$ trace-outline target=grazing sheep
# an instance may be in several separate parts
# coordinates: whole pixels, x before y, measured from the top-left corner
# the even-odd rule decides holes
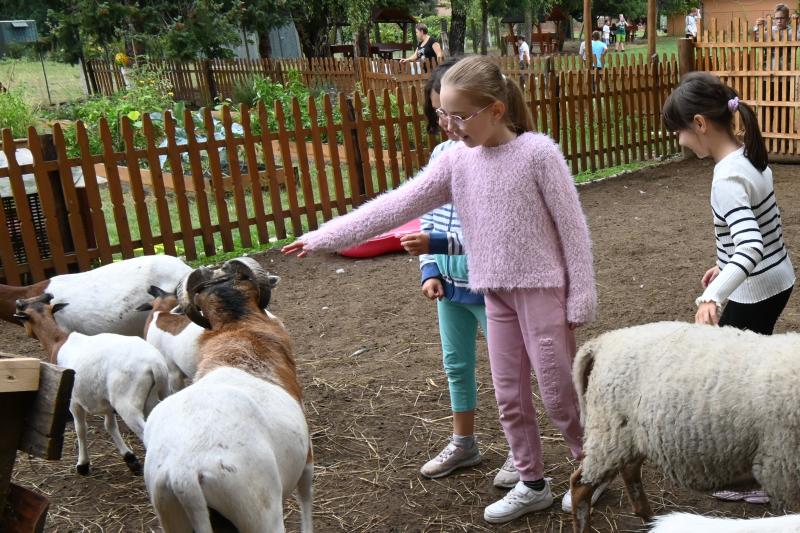
[[[641,464],[649,459],[679,486],[700,490],[709,490],[755,480],[771,496],[771,501],[778,510],[800,505],[800,410],[800,359],[798,334],[763,336],[748,331],[676,322],[663,322],[610,331],[586,343],[576,356],[573,373],[585,428],[582,466],[571,477],[575,531],[589,531],[590,498],[595,487],[621,473],[635,513],[646,521],[652,514],[641,481]]]
[[[86,436],[87,426],[86,414],[104,415],[105,427],[130,470],[138,475],[143,468],[132,451],[126,444],[119,432],[115,411],[139,438],[143,437],[145,418],[159,400],[166,398],[169,393],[167,369],[164,359],[158,350],[139,337],[130,337],[108,333],[89,336],[77,332],[69,333],[57,325],[54,315],[66,307],[69,302],[62,302],[51,305],[53,295],[46,293],[38,297],[17,301],[15,317],[22,322],[28,335],[39,340],[53,363],[76,371],[69,410],[73,415],[78,445],[77,472],[82,475],[89,475],[90,463]]]
[[[178,293],[181,307],[192,320],[208,330],[200,337],[200,358],[194,383],[158,405],[147,420],[144,440],[147,451],[145,466],[145,483],[165,533],[191,531],[208,533],[212,531],[210,510],[217,511],[242,533],[283,532],[283,499],[297,489],[303,533],[312,532],[312,489],[313,465],[310,439],[288,333],[280,322],[264,313],[278,277],[268,275],[253,259],[241,258],[226,262],[220,270],[199,269],[190,274]]]
[[[692,533],[696,532],[709,533],[800,533],[800,515],[791,515],[776,517],[752,519],[734,519],[706,517],[685,513],[673,513],[668,515],[655,518],[655,525],[649,533]]]
[[[19,287],[0,284],[0,319],[17,323],[14,317],[16,300],[40,296],[46,292],[53,295],[55,304],[68,301],[71,305],[57,315],[57,323],[68,332],[78,332],[88,335],[103,333],[113,333],[141,337],[147,315],[135,308],[149,301],[145,291],[153,284],[169,291],[174,290],[178,282],[190,272],[191,268],[178,258],[165,255],[139,257],[113,263],[82,273],[59,275],[29,286]]]
[[[142,311],[151,310],[145,322],[144,333],[145,339],[162,353],[167,360],[170,376],[170,387],[173,392],[180,390],[193,379],[197,368],[197,360],[199,353],[199,339],[205,329],[192,322],[185,314],[179,314],[170,312],[178,305],[176,293],[168,292],[156,286],[151,286],[147,291],[153,298],[152,302],[140,305],[138,309]]]

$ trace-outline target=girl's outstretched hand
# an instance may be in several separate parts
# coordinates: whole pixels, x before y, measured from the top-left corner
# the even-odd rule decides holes
[[[281,248],[281,252],[285,255],[292,255],[299,250],[298,257],[302,257],[306,256],[308,252],[304,249],[305,243],[299,240],[284,246]]]

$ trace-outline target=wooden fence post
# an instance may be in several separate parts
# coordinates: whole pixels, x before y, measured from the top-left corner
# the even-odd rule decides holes
[[[352,98],[348,97],[346,100],[348,116],[353,125],[350,133],[352,139],[355,163],[358,178],[359,192],[358,190],[359,200],[366,192],[365,176],[363,169],[363,158],[361,153],[359,140],[358,137],[358,124],[356,121],[356,114]],[[356,191],[351,191],[351,195],[355,195]],[[358,205],[354,200],[354,205]]]
[[[695,47],[693,39],[689,38],[680,38],[678,42],[679,69],[680,77],[683,78],[683,76],[695,69]]]
[[[209,90],[209,96],[212,104],[217,98],[218,94],[213,71],[211,64],[211,60],[207,59],[202,60],[202,66],[206,79]]]
[[[48,172],[48,178],[50,182],[55,205],[56,215],[58,222],[58,229],[60,233],[64,248],[64,252],[75,252],[75,246],[71,234],[67,208],[59,171],[57,168]],[[43,134],[39,136],[42,146],[42,153],[45,161],[53,161],[57,160],[57,154],[52,134]],[[68,266],[71,270],[75,265],[74,263]]]

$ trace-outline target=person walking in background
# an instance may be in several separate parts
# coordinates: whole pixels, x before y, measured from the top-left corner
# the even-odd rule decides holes
[[[698,13],[698,9],[695,7],[693,7],[690,12],[685,19],[685,37],[693,39],[695,42],[697,39],[697,34],[698,30],[697,25]]]
[[[525,79],[526,77],[525,72],[530,66],[531,61],[529,44],[527,44],[524,36],[520,34],[517,36],[517,40],[519,53],[519,64],[521,73],[520,76],[520,86],[523,90],[525,87]]]
[[[620,13],[617,23],[616,32],[616,38],[615,51],[625,51],[626,29],[627,22],[624,16],[624,14]]]
[[[611,36],[610,19],[607,17],[605,17],[604,22],[602,26],[602,37],[603,41],[606,45],[607,48],[610,43]]]
[[[603,42],[601,40],[600,32],[596,31],[592,33],[592,48],[591,52],[594,59],[593,69],[602,69],[604,64],[604,56],[607,50],[607,45]],[[587,59],[585,48],[585,42],[581,42],[581,46],[579,48],[579,55],[585,62]]]

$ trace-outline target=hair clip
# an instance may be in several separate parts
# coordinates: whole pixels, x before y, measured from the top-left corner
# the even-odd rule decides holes
[[[738,97],[735,97],[729,100],[728,99],[727,105],[728,109],[733,113],[734,112],[738,109],[740,101]]]

